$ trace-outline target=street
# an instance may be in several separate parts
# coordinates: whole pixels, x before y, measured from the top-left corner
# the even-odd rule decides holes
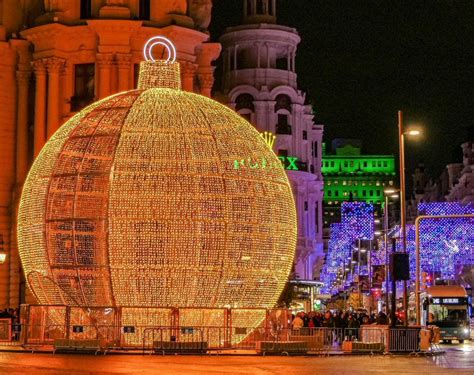
[[[474,345],[470,342],[462,345],[445,345],[441,348],[446,349],[446,354],[432,357],[428,356],[351,356],[309,357],[305,356],[289,357],[274,356],[270,357],[242,356],[191,356],[109,355],[80,355],[25,353],[0,353],[0,374],[146,374],[299,374],[374,374],[378,373],[391,374],[434,374],[459,373],[472,374],[474,370]]]

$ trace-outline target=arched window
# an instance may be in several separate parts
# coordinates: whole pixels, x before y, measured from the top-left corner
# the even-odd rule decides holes
[[[289,96],[284,94],[280,94],[276,97],[275,112],[277,112],[281,109],[284,109],[291,113],[291,100]]]
[[[255,109],[254,104],[254,99],[252,95],[245,93],[244,94],[240,94],[236,99],[236,111],[238,111],[242,109],[250,109],[253,113]]]

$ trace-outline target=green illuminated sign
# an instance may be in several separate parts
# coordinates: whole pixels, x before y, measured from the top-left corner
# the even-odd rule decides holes
[[[234,169],[258,169],[275,168],[279,166],[267,161],[265,158],[255,159],[250,158],[248,159],[234,160]],[[298,171],[299,169],[297,165],[298,157],[282,156],[278,156],[282,166],[287,170],[293,170]]]

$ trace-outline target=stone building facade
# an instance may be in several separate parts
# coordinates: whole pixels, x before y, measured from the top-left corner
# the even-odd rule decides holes
[[[242,25],[228,28],[220,39],[223,49],[222,55],[223,71],[223,101],[251,122],[261,132],[270,132],[276,136],[274,150],[285,164],[292,187],[296,203],[298,219],[298,232],[297,253],[295,263],[295,278],[301,280],[313,280],[313,270],[319,258],[323,257],[322,228],[322,215],[323,183],[321,169],[323,126],[314,123],[311,106],[306,104],[305,93],[298,89],[295,62],[296,53],[300,38],[296,29],[276,24],[276,0],[244,0],[244,16]],[[288,159],[295,163],[289,165]]]
[[[143,59],[142,50],[146,40],[155,35],[164,35],[173,40],[177,49],[177,59],[181,64],[183,89],[210,96],[214,80],[214,68],[211,63],[219,56],[221,48],[218,43],[209,43],[209,34],[207,30],[211,17],[212,0],[31,0],[24,2],[1,0],[0,5],[0,113],[0,217],[0,250],[6,254],[6,262],[0,266],[0,308],[17,306],[25,294],[21,286],[21,271],[16,242],[16,215],[21,189],[31,163],[49,137],[69,118],[88,104],[117,92],[136,88],[139,62]]]

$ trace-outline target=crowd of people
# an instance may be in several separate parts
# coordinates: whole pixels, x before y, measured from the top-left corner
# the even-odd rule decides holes
[[[329,310],[324,313],[318,312],[313,312],[307,313],[301,312],[293,316],[292,325],[293,329],[326,327],[331,328],[338,328],[342,329],[351,328],[357,329],[362,325],[378,324],[383,325],[389,324],[389,320],[386,314],[383,312],[368,314],[364,312],[356,313],[358,312],[340,311],[332,313]]]

